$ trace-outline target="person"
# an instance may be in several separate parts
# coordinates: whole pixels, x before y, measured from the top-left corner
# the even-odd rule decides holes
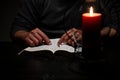
[[[83,5],[85,1],[95,1],[99,3],[99,1],[101,1],[103,4],[103,8],[101,9],[106,9],[110,15],[110,16],[112,15],[110,11],[111,11],[112,4],[112,0],[75,0],[69,0],[69,2],[66,0],[25,0],[23,3],[23,4],[15,18],[15,20],[13,21],[10,33],[12,40],[17,41],[22,41],[22,44],[25,43],[25,45],[30,46],[36,46],[41,44],[44,42],[48,45],[50,45],[51,44],[50,39],[53,38],[60,38],[60,40],[58,42],[58,46],[62,44],[62,43],[66,43],[70,45],[74,46],[74,41],[71,39],[70,38],[74,32],[75,34],[76,32],[75,36],[77,40],[82,40],[81,18],[82,10]],[[119,32],[117,23],[112,21],[108,22],[105,20],[108,20],[106,16],[107,16],[105,12],[102,13],[106,15],[105,18],[103,18],[104,23],[101,29],[100,33],[101,37],[113,37],[117,35],[118,35]],[[114,11],[113,9],[112,11]]]
[[[24,1],[18,12],[12,24],[10,34],[12,40],[17,43],[23,46],[23,45],[28,46],[36,46],[40,45],[44,42],[48,45],[52,44],[51,43],[50,39],[55,38],[60,38],[58,42],[58,46],[62,44],[62,43],[66,43],[73,46],[75,45],[73,40],[71,38],[74,32],[75,34],[76,39],[82,41],[82,32],[81,17],[83,9],[84,4],[86,0],[28,0],[24,0]],[[89,78],[94,79],[98,79],[98,75],[101,80],[102,78],[100,77],[106,77],[106,74],[107,73],[101,71],[106,70],[102,67],[104,67],[104,61],[98,61],[97,66],[93,64],[94,62],[88,59],[88,63],[87,60],[83,61],[78,59],[78,57],[73,58],[73,57],[69,59],[71,61],[67,61],[65,60],[69,60],[62,57],[64,59],[62,60],[61,61],[61,57],[58,57],[54,56],[55,58],[51,60],[51,56],[49,59],[42,60],[44,62],[40,62],[41,58],[38,61],[38,58],[34,60],[35,59],[30,60],[27,58],[28,60],[23,61],[24,57],[22,60],[17,61],[21,61],[25,62],[21,67],[24,69],[23,66],[25,64],[25,69],[26,70],[22,70],[26,72],[22,73],[23,77],[26,79],[25,75],[24,74],[24,73],[29,72],[29,74],[27,74],[28,79],[39,79],[39,77],[42,77],[42,79],[51,79],[55,79],[59,78],[62,79],[61,76],[63,76],[65,80],[66,79],[70,79],[73,77],[69,77],[73,74],[74,78],[75,79],[81,77],[80,79],[85,79]],[[101,3],[102,1],[102,6],[101,11],[104,16],[102,20],[102,24],[100,32],[101,37],[106,38],[113,38],[119,35],[119,29],[117,17],[115,9],[116,4],[114,4],[116,0],[87,0],[88,1],[96,1],[97,3]],[[56,75],[56,72],[60,72],[52,70],[55,68],[58,70],[62,70],[63,72],[61,73],[57,73]],[[76,77],[76,73],[80,73],[79,77]],[[110,73],[109,65],[108,67],[105,66]],[[88,73],[89,71],[93,72],[88,74]],[[83,67],[83,70],[79,69]],[[28,63],[24,61],[29,61]],[[64,71],[66,75],[68,76],[64,75]],[[75,72],[75,77],[73,73]],[[95,59],[95,64],[96,64],[96,60]],[[20,72],[21,74],[21,70],[21,69],[20,68]],[[94,71],[98,71],[99,72],[94,72]],[[61,64],[62,62],[62,66],[60,66]],[[105,41],[108,42],[109,40]],[[45,64],[50,63],[47,65]],[[81,73],[79,72],[84,71]],[[87,78],[86,75],[85,75],[87,73]],[[46,70],[50,69],[49,70],[49,71]],[[17,78],[22,77],[21,76]],[[107,9],[107,14],[106,12]]]

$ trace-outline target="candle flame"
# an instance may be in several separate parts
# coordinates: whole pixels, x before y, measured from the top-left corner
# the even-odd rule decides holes
[[[90,10],[90,16],[94,15],[93,14],[93,7],[91,5]]]

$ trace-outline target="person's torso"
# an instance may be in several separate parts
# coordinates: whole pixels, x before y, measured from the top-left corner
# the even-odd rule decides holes
[[[85,5],[85,0],[44,0],[43,10],[41,15],[40,16],[39,24],[39,28],[44,32],[51,38],[54,38],[59,37],[69,29],[73,28],[74,27],[80,29],[82,27],[81,24],[82,20],[81,17],[82,19],[83,8]],[[96,0],[96,3],[95,4],[100,12],[102,12],[102,14],[104,14],[104,10],[102,11],[99,9],[105,9],[104,5],[103,3],[103,8],[99,7],[102,5],[100,5],[101,3],[103,1],[100,0]],[[101,2],[100,2],[98,1],[102,1]]]
[[[67,30],[74,27],[79,28],[81,27],[81,13],[82,13],[80,9],[81,8],[82,0],[74,0],[76,1],[72,0],[46,0],[44,3],[44,7],[42,8],[44,8],[40,19],[41,19],[39,23],[40,23],[40,30],[41,28],[43,32],[44,31],[50,38],[52,35],[53,39],[55,37],[59,37]]]

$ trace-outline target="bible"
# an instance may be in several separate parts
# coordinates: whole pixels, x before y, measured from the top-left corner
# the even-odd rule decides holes
[[[58,47],[57,43],[59,39],[60,38],[55,38],[57,39],[51,39],[51,43],[53,44],[49,45],[44,45],[46,44],[42,45],[33,47],[28,47],[23,50],[17,54],[19,55],[24,51],[32,52],[41,51],[49,51],[53,53],[53,54],[57,51],[65,51],[70,53],[74,53],[74,49],[75,51],[74,47],[71,46],[66,44],[62,44],[59,46]],[[82,50],[82,49],[81,48],[81,50]]]

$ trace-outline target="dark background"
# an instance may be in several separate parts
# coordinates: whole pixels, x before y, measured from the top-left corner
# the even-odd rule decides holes
[[[0,41],[11,41],[9,33],[11,25],[12,22],[17,12],[19,7],[21,4],[21,0],[0,0]]]

